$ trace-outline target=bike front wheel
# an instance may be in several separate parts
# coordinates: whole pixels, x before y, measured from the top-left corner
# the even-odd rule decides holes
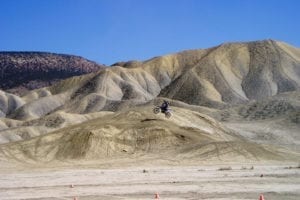
[[[165,112],[165,116],[166,118],[170,118],[172,116],[171,112]]]

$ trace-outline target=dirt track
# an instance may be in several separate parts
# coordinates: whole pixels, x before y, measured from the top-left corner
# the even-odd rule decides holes
[[[219,170],[229,166],[207,166],[185,167],[156,167],[112,169],[50,169],[18,171],[19,172],[0,172],[0,200],[25,199],[65,199],[73,200],[76,196],[78,200],[123,199],[153,199],[156,192],[160,193],[160,199],[171,200],[190,199],[217,199],[222,200],[243,199],[258,199],[260,194],[263,193],[266,200],[295,200],[300,198],[300,168],[295,168],[291,169],[285,168],[291,165],[279,166],[255,166],[252,170],[250,165],[243,169],[243,166],[231,166],[232,170]],[[69,187],[74,183],[74,187]],[[264,177],[260,177],[262,173]]]

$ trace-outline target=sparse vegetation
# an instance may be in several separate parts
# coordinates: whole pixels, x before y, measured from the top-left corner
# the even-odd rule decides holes
[[[233,169],[229,166],[227,167],[222,167],[217,170],[221,171],[231,170]]]
[[[282,100],[264,100],[266,101],[255,102],[251,104],[247,107],[243,107],[240,111],[239,109],[239,115],[240,115],[245,118],[252,120],[261,120],[269,118],[274,118],[280,115],[285,115],[294,111],[295,109],[289,102]],[[294,120],[296,124],[297,120],[297,116],[295,116]]]
[[[242,170],[253,170],[254,168],[254,166],[252,166],[248,168],[246,166],[242,166],[241,169]]]
[[[284,167],[284,169],[300,169],[300,163],[296,166],[292,166]]]
[[[48,86],[54,84],[59,80],[74,76],[80,75],[97,71],[104,66],[77,56],[59,54],[39,52],[0,52],[0,88],[7,90],[13,93],[20,94],[24,93],[28,90],[30,90]]]

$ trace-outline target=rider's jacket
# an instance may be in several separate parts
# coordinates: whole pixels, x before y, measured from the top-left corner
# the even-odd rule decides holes
[[[163,110],[167,110],[169,105],[168,106],[168,102],[164,102],[161,106],[162,111]]]

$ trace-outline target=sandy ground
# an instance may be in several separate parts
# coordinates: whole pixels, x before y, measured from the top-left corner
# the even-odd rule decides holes
[[[292,165],[254,165],[254,169],[251,169],[252,166],[236,166],[228,165],[226,166],[204,166],[160,167],[145,167],[102,169],[65,169],[53,168],[55,169],[10,170],[0,171],[0,200],[22,199],[65,200],[74,200],[75,196],[78,200],[123,199],[154,199],[154,195],[157,191],[162,199],[168,200],[199,199],[216,199],[220,200],[245,199],[253,200],[258,199],[260,194],[264,194],[266,200],[300,200],[300,168],[287,168]],[[230,166],[232,170],[219,170]],[[70,187],[73,183],[74,187]]]

